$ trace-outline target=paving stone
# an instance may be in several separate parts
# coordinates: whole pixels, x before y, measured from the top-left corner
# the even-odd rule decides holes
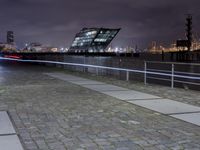
[[[24,142],[26,149],[31,150],[37,150],[39,148],[37,146],[33,141],[29,141],[29,142],[24,141]]]
[[[93,90],[100,92],[111,91],[124,91],[128,90],[128,89],[116,86],[107,84],[99,84],[97,85],[82,85],[83,87]]]
[[[0,136],[0,149],[3,150],[23,150],[23,148],[20,142],[18,137],[15,135],[10,135],[8,136]]]
[[[103,93],[110,96],[123,100],[138,100],[143,99],[141,100],[146,99],[151,99],[160,98],[160,97],[148,94],[146,94],[144,93],[131,90],[127,90],[129,91],[115,91],[101,92]]]
[[[35,141],[37,145],[39,148],[40,149],[48,149],[48,147],[45,141],[43,140],[37,140]]]
[[[187,122],[200,126],[200,113],[190,113],[188,114],[184,114],[170,115],[173,117]]]
[[[61,73],[45,73],[45,74],[55,78],[57,78],[61,80],[68,81],[81,81],[88,80],[80,77],[79,77],[68,75]]]
[[[91,80],[80,80],[82,81],[79,80],[77,81],[70,81],[71,83],[79,85],[94,85],[105,84],[105,83]]]
[[[117,149],[113,146],[100,146],[100,149],[103,150],[115,150]]]
[[[144,107],[148,109],[152,110],[165,114],[171,114],[182,113],[195,112],[200,111],[200,107],[192,106],[193,105],[185,104],[180,102],[174,101],[167,99],[159,99],[155,100],[148,100],[128,101],[133,104],[138,105],[142,107]]]
[[[12,134],[16,133],[14,128],[13,127],[13,126],[7,113],[8,112],[2,111],[0,111],[0,135],[8,134]]]

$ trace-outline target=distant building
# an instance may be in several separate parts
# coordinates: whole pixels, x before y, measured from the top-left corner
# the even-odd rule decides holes
[[[69,50],[69,52],[104,52],[107,47],[114,38],[117,35],[120,30],[121,29],[116,29],[98,28],[83,28],[80,32],[76,34],[75,38]]]
[[[12,51],[16,51],[17,49],[15,44],[14,44],[0,43],[0,51],[5,52]]]
[[[13,44],[14,42],[14,32],[12,31],[7,31],[7,44]]]
[[[5,42],[0,43],[0,51],[3,52],[12,52],[17,50],[17,47],[15,43],[14,42],[14,32],[12,31],[7,31],[7,41]]]
[[[41,43],[35,42],[33,43],[31,43],[27,45],[24,51],[29,52],[58,52],[58,48],[57,48],[50,46],[42,45]]]
[[[31,43],[28,45],[27,45],[26,49],[29,51],[33,52],[37,52],[42,51],[42,44],[40,43],[34,42],[36,43]]]
[[[167,47],[162,45],[163,44],[158,43],[154,41],[148,48],[148,51],[151,53],[155,53],[170,52],[175,52],[182,51],[186,51],[188,50],[186,46],[181,47],[177,47],[177,43],[175,42],[174,42],[168,46]],[[194,40],[191,44],[191,51],[195,51],[200,49],[200,40],[196,39],[194,39]]]

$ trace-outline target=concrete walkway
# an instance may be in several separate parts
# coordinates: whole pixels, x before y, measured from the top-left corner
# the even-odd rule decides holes
[[[136,91],[105,83],[87,79],[71,75],[67,75],[62,73],[45,73],[48,75],[74,84],[99,92],[103,94],[108,95],[121,100],[152,110],[181,120],[200,126],[200,107],[195,106],[175,101],[167,99],[164,99],[160,97]]]
[[[21,144],[14,128],[7,113],[8,112],[2,111],[0,111],[0,149],[3,150],[23,150],[23,148]]]

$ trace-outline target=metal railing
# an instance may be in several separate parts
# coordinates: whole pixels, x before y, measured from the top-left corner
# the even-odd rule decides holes
[[[153,78],[155,79],[159,80],[170,81],[171,83],[171,88],[174,88],[174,83],[177,82],[185,83],[189,84],[200,85],[200,75],[199,73],[195,73],[181,72],[175,71],[175,65],[183,65],[181,64],[188,65],[192,65],[199,66],[200,68],[200,64],[193,64],[179,63],[163,62],[145,61],[144,64],[144,70],[132,69],[121,68],[104,66],[95,65],[85,64],[76,63],[60,62],[55,61],[39,60],[27,60],[8,58],[0,57],[0,59],[5,60],[9,60],[21,62],[39,63],[50,64],[55,64],[73,66],[77,66],[85,68],[94,68],[96,69],[96,73],[98,76],[98,69],[103,69],[117,71],[122,71],[126,73],[126,81],[129,81],[130,75],[130,73],[140,73],[144,75],[144,82],[145,86],[147,83],[147,79],[152,78],[154,77],[149,77],[149,75],[156,75],[170,78],[170,79],[155,77]],[[166,64],[171,65],[171,70],[161,70],[148,68],[148,65],[153,63],[156,64]],[[175,80],[175,78],[179,78],[189,80],[195,80],[194,82],[190,81],[185,81]],[[198,79],[199,84],[196,82]]]
[[[170,79],[155,77],[146,77],[145,81],[148,78],[160,80],[169,81],[171,82],[171,88],[174,88],[174,84],[176,83],[180,83],[187,84],[196,85],[200,86],[200,73],[178,71],[176,66],[181,66],[182,70],[184,67],[182,66],[194,66],[199,68],[199,72],[200,70],[200,64],[196,63],[188,63],[170,62],[163,62],[149,61],[145,61],[145,70],[147,73],[148,74],[152,74],[152,72],[157,73],[159,74],[157,75],[163,76],[170,77]],[[155,64],[159,66],[160,65],[169,65],[171,69],[170,70],[158,69],[153,69],[149,67],[148,69],[148,65],[150,64]]]

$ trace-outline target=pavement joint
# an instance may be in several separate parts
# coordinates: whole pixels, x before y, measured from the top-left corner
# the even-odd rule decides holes
[[[148,100],[162,100],[162,98],[151,98],[147,99],[128,99],[123,101],[129,101],[127,102],[131,101],[129,102],[134,101],[139,101],[137,100],[141,101],[145,100],[143,101]]]
[[[193,112],[189,112],[177,113],[172,113],[170,114],[170,113],[166,115],[170,115],[170,116],[173,115],[175,115],[188,114],[193,114],[200,113],[200,111],[191,111]]]

